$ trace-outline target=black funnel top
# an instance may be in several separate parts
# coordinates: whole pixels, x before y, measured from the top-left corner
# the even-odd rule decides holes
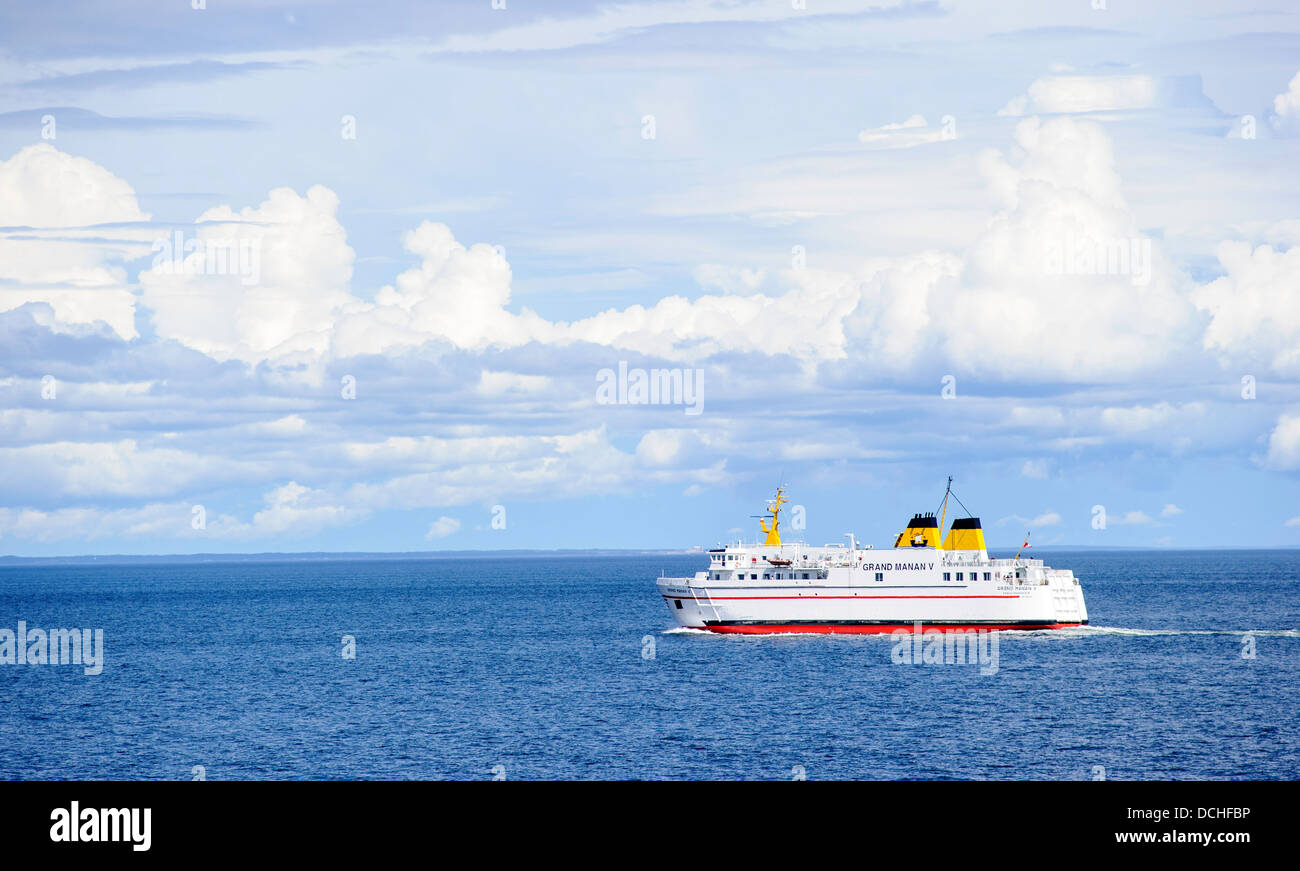
[[[909,528],[937,528],[938,524],[935,516],[932,512],[927,514],[916,514],[908,524]]]

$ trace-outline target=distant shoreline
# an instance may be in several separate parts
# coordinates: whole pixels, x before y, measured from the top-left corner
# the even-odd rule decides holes
[[[87,555],[52,556],[0,556],[0,567],[39,566],[241,563],[275,563],[417,561],[456,559],[673,556],[704,555],[705,548],[681,549],[520,549],[405,552],[297,552]],[[1024,558],[1034,558],[1043,552],[1195,552],[1292,551],[1300,548],[1296,545],[1251,546],[1226,546],[1189,548],[1137,546],[1044,545],[1023,554]],[[1017,548],[990,548],[990,554],[1013,556]]]

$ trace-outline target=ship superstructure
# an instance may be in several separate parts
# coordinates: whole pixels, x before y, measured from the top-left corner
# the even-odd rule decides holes
[[[709,567],[689,578],[658,578],[658,589],[679,625],[724,633],[888,633],[899,629],[944,631],[1054,629],[1085,625],[1088,618],[1081,585],[1070,570],[1047,567],[1042,560],[1025,558],[993,559],[988,556],[980,520],[975,516],[957,517],[943,534],[951,493],[951,477],[938,517],[933,513],[915,514],[888,550],[860,544],[852,534],[844,535],[848,542],[811,546],[802,542],[782,543],[779,518],[786,500],[780,488],[759,522],[765,538],[762,544],[736,543],[708,550]]]

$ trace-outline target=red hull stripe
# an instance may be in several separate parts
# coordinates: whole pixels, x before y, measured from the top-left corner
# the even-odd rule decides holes
[[[731,634],[772,634],[801,633],[824,634],[888,634],[900,630],[914,632],[914,623],[899,623],[895,624],[775,624],[753,625],[707,625],[703,628],[716,633]],[[1080,623],[1010,623],[926,624],[922,622],[922,631],[935,630],[942,632],[965,632],[983,630],[1036,630],[1074,628],[1084,625]]]

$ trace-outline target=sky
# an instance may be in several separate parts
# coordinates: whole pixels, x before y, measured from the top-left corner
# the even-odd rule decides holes
[[[1189,547],[1300,546],[1300,8],[1285,3],[1113,0],[757,0],[640,2],[124,0],[0,6],[0,554],[25,555],[580,548],[686,548],[756,536],[758,514],[781,483],[791,501],[786,538],[890,544],[914,512],[937,510],[948,476],[991,544]]]

